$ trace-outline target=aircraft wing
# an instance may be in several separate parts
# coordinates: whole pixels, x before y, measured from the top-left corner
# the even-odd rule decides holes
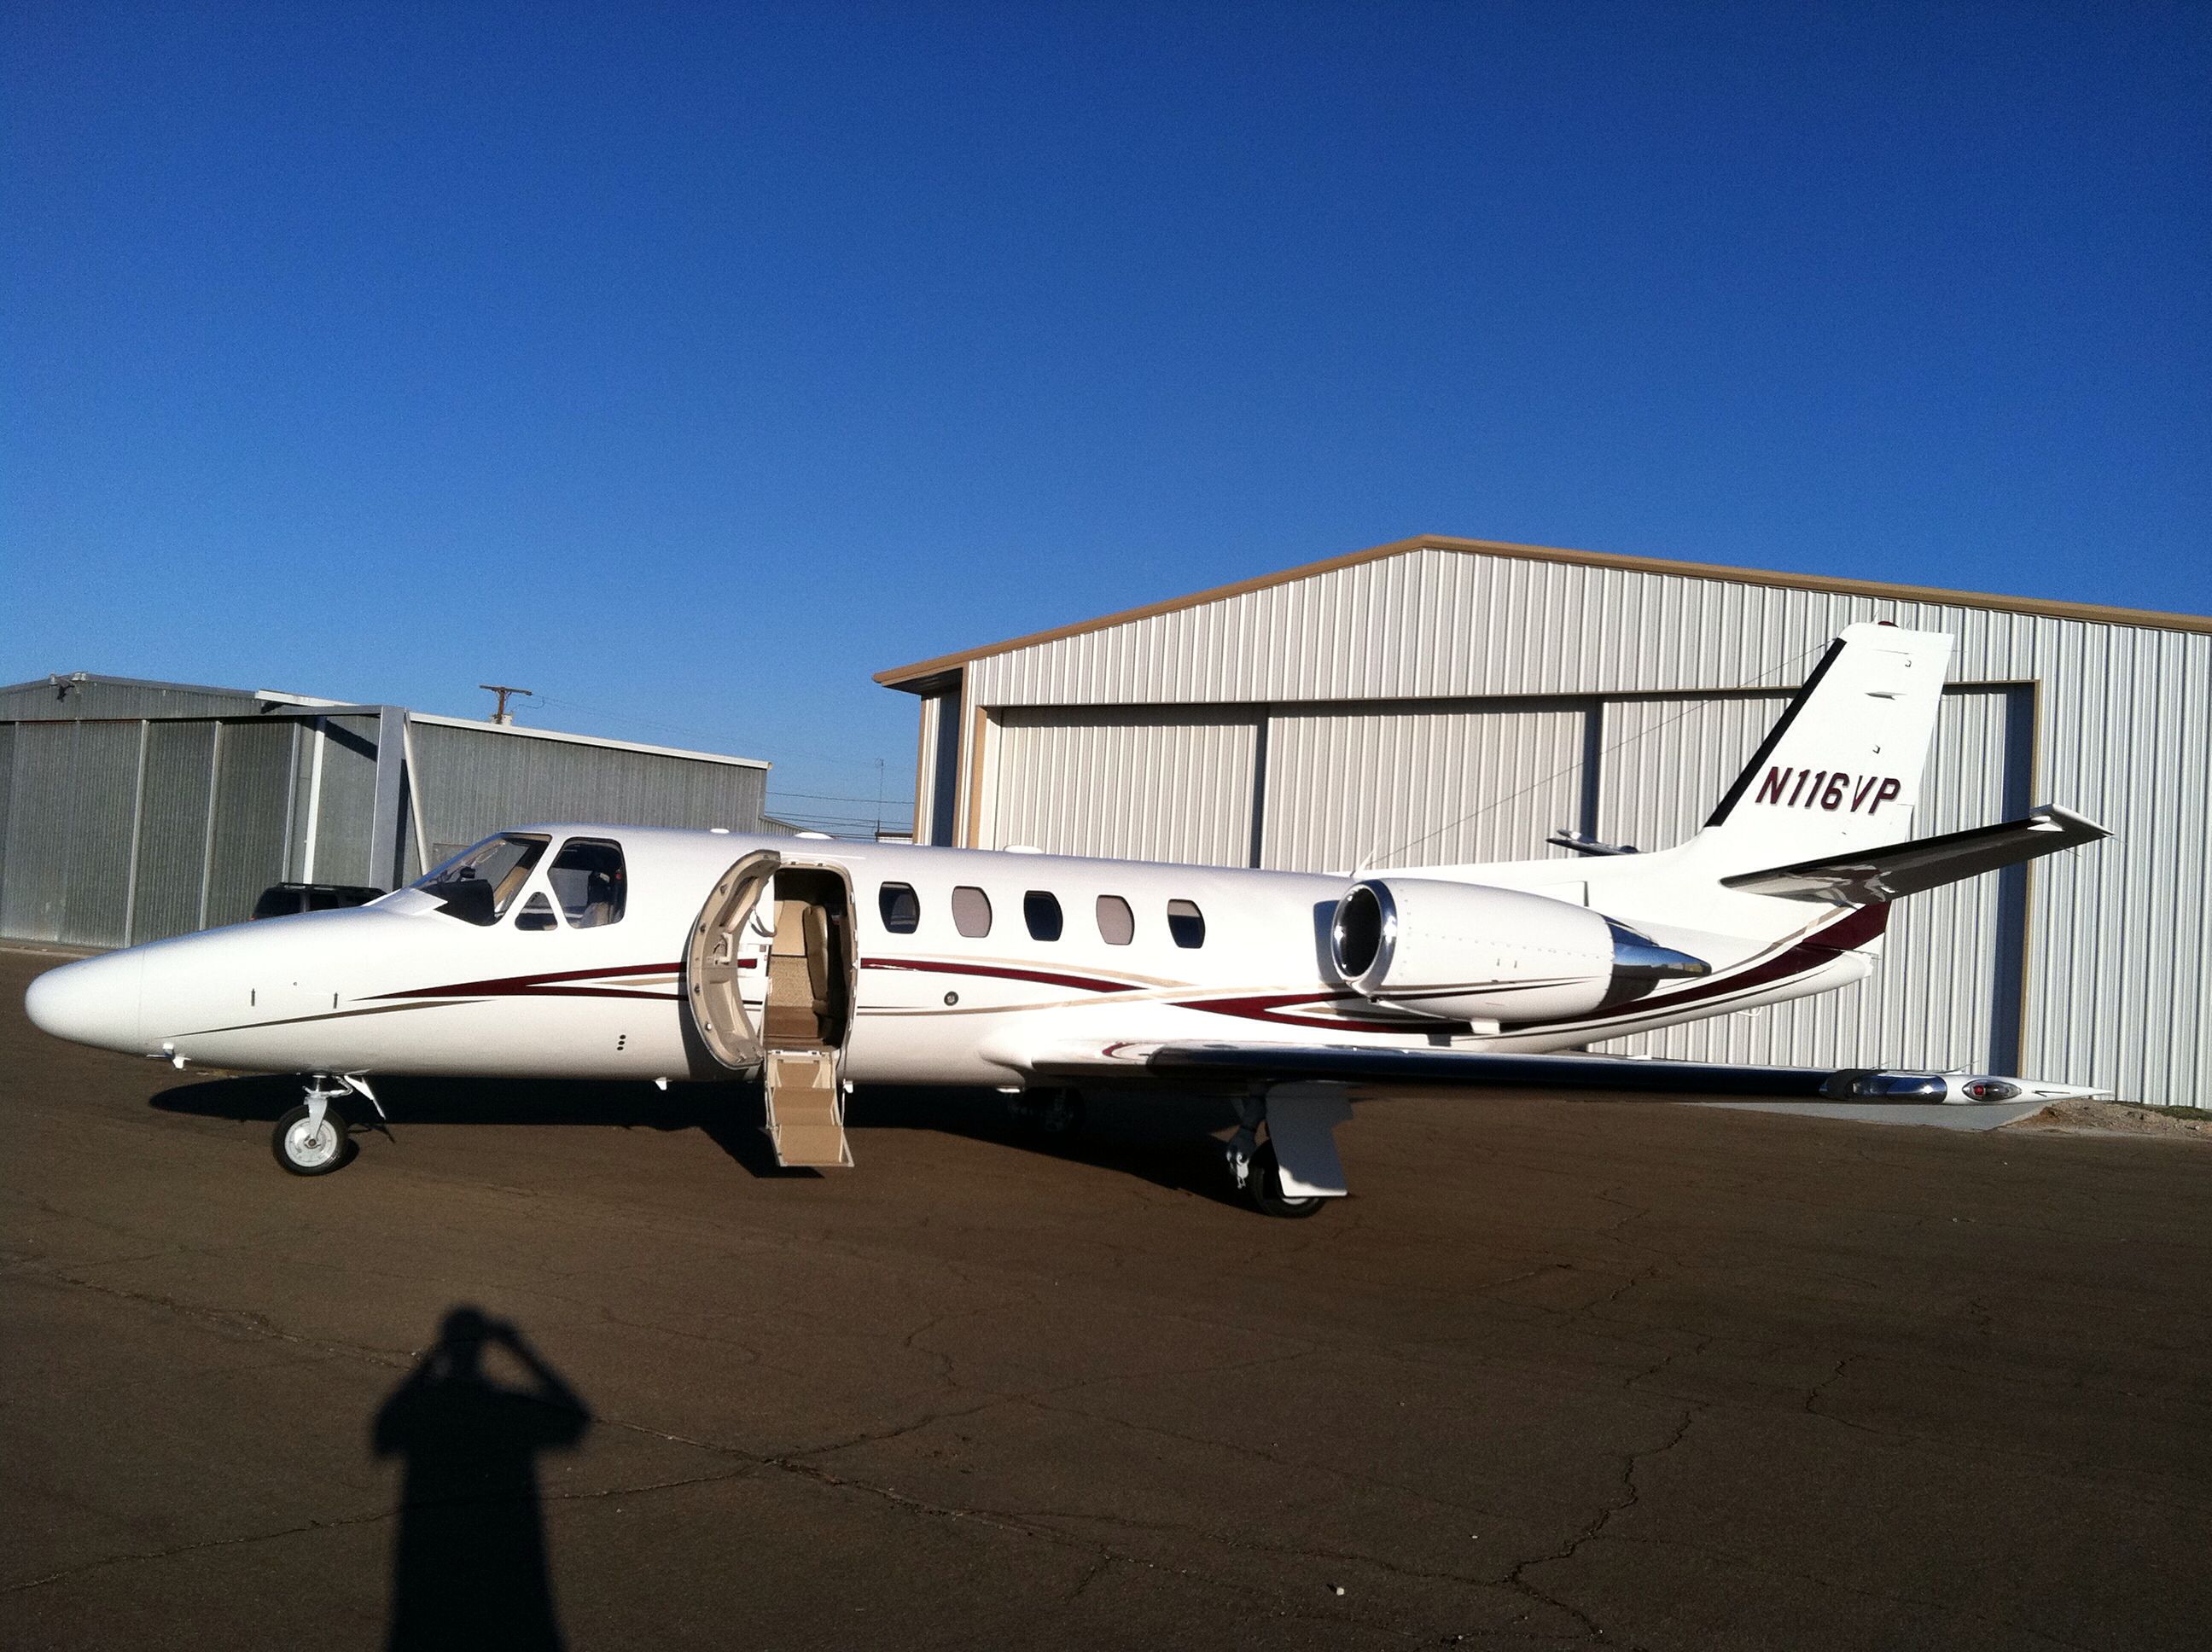
[[[2110,836],[2108,829],[2063,808],[2046,805],[2014,821],[1727,877],[1719,880],[1727,887],[1748,892],[1856,906],[1892,900]]]
[[[1790,1098],[1815,1101],[1973,1103],[2099,1095],[2100,1091],[2007,1077],[1870,1069],[1766,1066],[1593,1056],[1323,1045],[1171,1042],[1064,1047],[1036,1054],[1024,1064],[1041,1075],[1079,1079],[1121,1076],[1194,1084],[1311,1082],[1468,1089],[1529,1087],[1604,1094]]]

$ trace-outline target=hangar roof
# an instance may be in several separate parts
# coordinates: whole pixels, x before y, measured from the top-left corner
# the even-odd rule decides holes
[[[1717,580],[1739,584],[1890,598],[2112,624],[2212,635],[2212,616],[2189,615],[1640,556],[1433,535],[1420,535],[1373,548],[880,671],[874,681],[916,694],[930,692],[942,677],[969,662],[1182,610],[1408,553],[1434,551],[1489,556],[1673,576]]]
[[[381,707],[273,690],[248,690],[73,671],[0,687],[0,722],[114,719],[185,719],[276,714],[321,713],[334,716],[376,714]],[[766,760],[410,711],[405,714],[410,722],[488,734],[614,750],[766,770],[771,766]]]

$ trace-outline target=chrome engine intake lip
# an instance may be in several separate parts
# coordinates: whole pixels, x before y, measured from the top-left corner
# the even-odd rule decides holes
[[[1398,938],[1400,916],[1387,882],[1371,881],[1357,884],[1340,900],[1330,929],[1331,959],[1341,979],[1362,991],[1388,976]]]

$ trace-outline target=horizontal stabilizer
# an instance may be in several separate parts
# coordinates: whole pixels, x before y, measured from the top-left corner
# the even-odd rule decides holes
[[[1726,877],[1720,880],[1725,887],[1742,891],[1856,907],[1896,899],[2111,836],[2108,829],[2063,808],[2046,805],[2019,820]]]

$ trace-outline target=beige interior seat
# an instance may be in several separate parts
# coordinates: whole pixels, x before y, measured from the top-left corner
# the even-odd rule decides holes
[[[807,944],[808,932],[818,924],[826,938],[826,918],[821,908],[799,900],[776,902],[774,929],[768,962],[768,998],[763,1030],[769,1043],[781,1047],[818,1045],[823,1042],[823,1020],[828,1010],[828,966],[826,942],[811,948]]]

